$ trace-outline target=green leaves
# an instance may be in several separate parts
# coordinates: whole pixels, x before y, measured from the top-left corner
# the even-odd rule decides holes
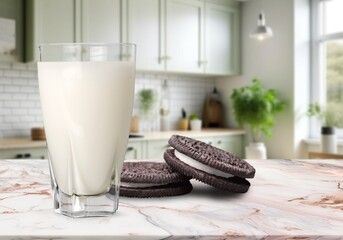
[[[276,113],[280,112],[284,110],[285,106],[284,102],[278,99],[278,93],[273,89],[265,90],[258,79],[253,79],[252,85],[233,90],[231,97],[233,104],[233,112],[236,120],[241,127],[248,125],[251,127],[253,137],[253,141],[257,141],[262,133],[269,137],[273,136],[271,130],[274,125],[275,121],[274,117]]]
[[[321,107],[318,103],[313,103],[309,105],[309,110],[308,108],[307,115],[310,117],[316,117],[321,124],[322,126],[331,127],[337,127],[342,128],[343,126],[343,113],[341,104],[338,102],[329,102],[326,108]]]
[[[146,114],[151,110],[153,106],[156,99],[156,97],[154,91],[151,89],[142,89],[139,93],[139,97],[140,107],[143,113]]]
[[[189,119],[190,121],[199,119],[198,115],[195,113],[191,113],[189,117]]]

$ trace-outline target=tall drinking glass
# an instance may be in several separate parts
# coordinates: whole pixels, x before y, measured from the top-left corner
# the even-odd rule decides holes
[[[39,86],[49,157],[49,163],[54,204],[56,211],[65,215],[73,217],[104,216],[114,214],[118,207],[120,177],[128,139],[133,106],[135,74],[135,44],[85,44],[71,43],[69,44],[44,44],[39,46],[40,54],[40,61],[38,65],[38,72]]]

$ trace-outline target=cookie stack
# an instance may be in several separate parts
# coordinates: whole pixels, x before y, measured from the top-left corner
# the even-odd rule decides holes
[[[159,197],[180,195],[188,193],[192,190],[192,186],[188,179],[195,179],[221,190],[238,193],[244,193],[248,191],[250,184],[245,178],[253,178],[255,174],[255,169],[248,163],[230,153],[200,141],[186,137],[177,135],[173,135],[169,140],[169,144],[174,148],[165,151],[164,155],[165,163],[149,162],[145,161],[137,162],[125,162],[121,178],[120,195],[128,197]]]

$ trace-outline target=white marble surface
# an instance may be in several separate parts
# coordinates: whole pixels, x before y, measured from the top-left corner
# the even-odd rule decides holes
[[[120,208],[114,216],[97,218],[73,219],[54,213],[50,193],[50,185],[47,164],[47,160],[0,160],[0,239],[168,239],[228,239],[232,237],[239,239],[343,239],[343,189],[338,189],[336,184],[340,181],[343,186],[343,160],[252,160],[248,161],[257,169],[256,177],[250,181],[252,185],[249,191],[245,194],[233,194],[214,189],[198,182],[193,182],[194,189],[190,194],[182,196],[157,199],[136,199],[120,198]]]

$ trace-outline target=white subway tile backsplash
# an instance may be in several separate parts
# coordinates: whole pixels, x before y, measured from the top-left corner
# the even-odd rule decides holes
[[[41,123],[42,126],[43,119],[42,115],[36,115],[35,118],[35,122],[37,123]]]
[[[35,78],[37,77],[37,73],[34,71],[23,71],[20,73],[20,77],[27,78]]]
[[[42,115],[42,113],[41,109],[29,109],[29,113],[28,111],[29,115],[35,115],[33,116],[38,115]]]
[[[15,123],[20,121],[20,118],[18,116],[8,115],[10,116],[5,116],[4,118],[4,122],[7,123]]]
[[[31,63],[27,64],[27,70],[36,71],[37,69],[37,63]]]
[[[14,63],[0,63],[0,137],[29,136],[31,127],[42,127],[43,123],[39,93],[38,89],[37,68],[36,64],[32,63],[28,64]],[[161,97],[161,89],[164,79],[168,81],[170,100],[170,115],[169,117],[171,129],[177,128],[177,123],[181,116],[181,108],[184,107],[188,114],[195,112],[201,116],[204,102],[207,94],[213,90],[215,79],[189,76],[172,75],[149,73],[137,73],[136,77],[134,113],[139,114],[139,109],[138,92],[143,89],[150,88],[154,90],[157,96],[154,115],[151,121],[151,130],[159,130],[159,105]]]
[[[4,103],[4,107],[9,108],[16,108],[20,107],[20,101],[10,100],[8,101],[7,101]]]
[[[19,122],[17,123],[12,123],[12,129],[15,130],[24,130],[29,129],[28,125],[27,123]]]
[[[9,108],[0,108],[0,115],[10,115],[11,113],[11,109]]]
[[[0,130],[8,130],[12,128],[12,124],[8,123],[4,123],[3,120],[0,124]]]
[[[15,115],[27,115],[28,111],[28,109],[24,108],[15,108],[17,109],[12,109],[12,114]]]
[[[21,116],[20,118],[21,122],[35,122],[35,116],[31,116],[25,115],[27,116]]]
[[[25,94],[19,93],[13,93],[12,95],[12,99],[15,100],[25,100],[29,97]]]
[[[39,96],[38,92],[35,94],[28,94],[27,97],[28,95],[28,100],[35,100],[39,101],[40,100],[40,96]]]
[[[11,85],[12,83],[12,79],[3,77],[1,77],[0,80],[0,85]]]
[[[33,86],[22,86],[20,89],[21,92],[26,93],[35,93],[37,90],[37,88]]]
[[[27,108],[28,109],[36,107],[35,106],[35,101],[22,101],[20,105],[21,108]]]
[[[15,78],[17,79],[12,79],[12,84],[15,85],[27,85],[28,83],[28,79],[20,78]]]
[[[27,70],[27,64],[23,63],[12,63],[11,66],[12,69],[15,70]]]
[[[38,87],[38,80],[34,79],[30,79],[28,84],[32,86],[34,86]]]
[[[212,92],[214,86],[214,80],[207,78],[172,75],[171,76],[157,75],[153,78],[151,74],[138,74],[136,78],[136,95],[134,107],[134,113],[139,113],[138,92],[143,89],[150,88],[156,91],[158,94],[157,104],[159,104],[161,95],[161,88],[165,78],[167,81],[169,89],[170,105],[170,114],[169,118],[171,127],[175,129],[178,125],[178,121],[181,117],[181,108],[184,107],[189,116],[190,113],[195,113],[201,116],[205,99],[208,93]],[[153,123],[153,130],[159,130],[159,114],[158,111],[155,115],[155,122]]]
[[[9,85],[4,87],[4,92],[12,93],[16,93],[19,92],[20,88],[20,87],[12,85]]]
[[[19,71],[15,70],[5,70],[3,74],[3,76],[8,77],[19,77],[20,73]]]
[[[5,62],[0,62],[0,69],[11,69],[11,63]]]

